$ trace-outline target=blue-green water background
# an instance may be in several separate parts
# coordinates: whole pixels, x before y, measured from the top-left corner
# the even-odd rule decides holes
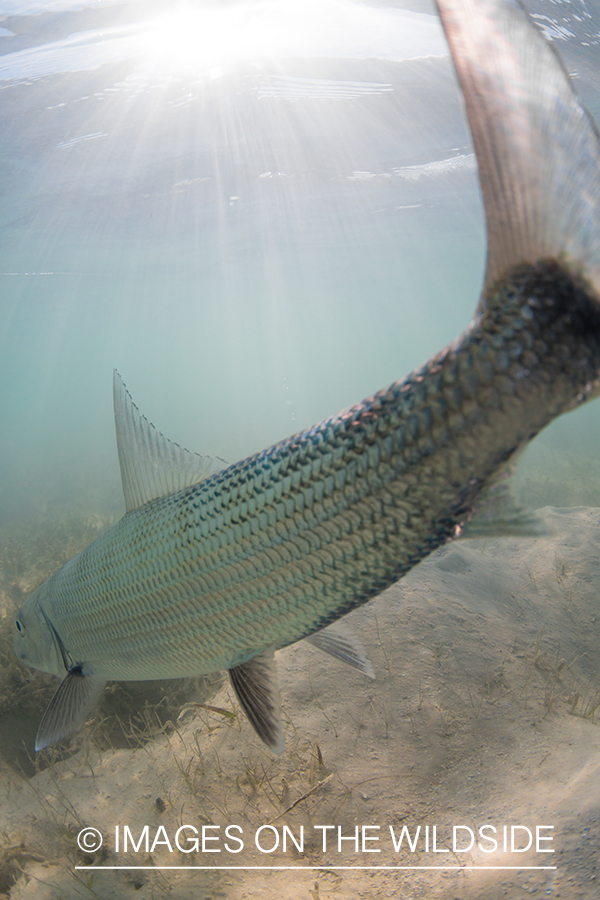
[[[139,407],[167,436],[191,449],[234,461],[346,407],[407,373],[453,339],[467,323],[475,307],[483,273],[485,240],[476,169],[450,61],[432,5],[423,1],[351,3],[345,0],[206,3],[10,0],[0,4],[0,166],[0,526],[7,527],[68,509],[114,513],[122,510],[112,416],[111,375],[118,368]],[[529,6],[563,55],[583,99],[597,118],[600,111],[600,2],[537,0]],[[539,439],[548,459],[593,461],[600,434],[600,403],[557,422]],[[164,54],[160,43],[178,28],[190,31],[182,57],[198,46],[197,60]],[[155,22],[182,8],[181,19]]]

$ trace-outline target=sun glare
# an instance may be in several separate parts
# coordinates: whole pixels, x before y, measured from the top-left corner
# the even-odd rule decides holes
[[[434,17],[365,5],[349,0],[233,0],[222,4],[182,3],[148,25],[140,48],[148,66],[175,74],[197,74],[226,69],[237,61],[314,56],[385,56],[390,40],[394,50],[393,59],[399,51],[401,58],[439,52],[439,27]],[[407,30],[407,16],[411,25]]]
[[[237,54],[235,29],[232,34],[232,22],[228,21],[227,11],[222,9],[201,9],[184,6],[177,9],[152,23],[144,41],[144,54],[148,63],[154,67],[176,74],[192,74],[212,69],[234,59]]]
[[[209,73],[226,68],[243,59],[267,58],[290,52],[290,42],[298,43],[298,23],[299,4],[291,0],[287,3],[275,2],[234,3],[221,6],[202,7],[186,5],[180,6],[152,24],[145,40],[145,55],[149,63],[175,74]],[[306,15],[312,4],[305,4],[300,26],[306,30]]]

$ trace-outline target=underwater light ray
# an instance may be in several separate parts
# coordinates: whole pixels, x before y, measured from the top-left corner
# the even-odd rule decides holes
[[[362,58],[373,56],[395,59],[448,54],[437,20],[434,16],[393,9],[377,9],[346,0],[256,0],[248,3],[237,3],[225,7],[205,8],[183,4],[159,19],[151,26],[144,41],[146,63],[181,74],[204,71],[250,59],[275,59],[298,57],[346,57]]]
[[[217,7],[182,3],[156,17],[122,25],[73,33],[62,39],[0,56],[0,80],[33,79],[60,72],[88,71],[105,64],[131,60],[132,72],[137,68],[161,76],[188,77],[207,74],[242,60],[265,60],[299,58],[377,58],[395,61],[449,55],[438,20],[432,15],[391,8],[378,9],[347,0],[251,0]]]

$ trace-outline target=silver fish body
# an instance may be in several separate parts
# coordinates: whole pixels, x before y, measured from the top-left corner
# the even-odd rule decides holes
[[[284,647],[323,627],[383,591],[439,545],[460,533],[480,489],[503,463],[550,420],[594,392],[600,370],[600,314],[567,274],[541,266],[513,275],[485,314],[477,319],[457,343],[415,373],[355,407],[188,488],[134,510],[60,570],[29,601],[40,604],[76,663],[85,662],[94,672],[112,679],[168,678],[235,667],[270,646]]]
[[[478,9],[493,31],[498,9],[511,27],[513,15],[545,68],[559,65],[517,7],[502,0],[451,0],[440,4],[467,104],[480,167],[490,242],[485,290],[471,325],[454,343],[414,373],[361,403],[258,454],[129,510],[122,520],[49,579],[25,603],[16,617],[15,652],[30,665],[67,677],[42,724],[38,747],[67,734],[88,709],[106,680],[168,678],[228,669],[241,702],[258,732],[275,750],[283,747],[271,652],[320,631],[392,584],[437,547],[462,533],[480,494],[513,455],[554,418],[598,393],[600,382],[600,305],[594,287],[598,254],[598,142],[592,125],[571,93],[574,129],[596,148],[591,177],[580,165],[574,178],[593,182],[596,221],[585,208],[584,250],[574,258],[570,245],[573,216],[558,237],[530,218],[527,202],[536,210],[544,193],[523,162],[522,171],[511,160],[523,156],[522,147],[505,147],[500,133],[491,141],[480,120],[497,112],[493,102],[489,114],[472,75],[484,65],[473,48],[466,57],[459,52],[469,31],[465,10]],[[508,172],[522,194],[516,212],[506,202]],[[511,239],[493,240],[510,226],[520,230],[525,250]],[[514,105],[505,107],[506,118],[523,116],[516,84]],[[561,69],[557,81],[571,91]],[[496,159],[507,151],[509,167]]]

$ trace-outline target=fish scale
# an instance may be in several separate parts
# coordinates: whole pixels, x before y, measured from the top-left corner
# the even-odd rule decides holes
[[[514,0],[437,0],[465,103],[478,163],[488,242],[483,292],[472,323],[458,339],[413,374],[359,404],[248,459],[230,466],[189,452],[166,440],[138,411],[116,372],[114,382],[117,443],[127,512],[122,520],[42,585],[19,609],[12,628],[15,653],[30,665],[64,677],[38,728],[36,750],[70,733],[88,714],[107,680],[166,678],[227,669],[236,694],[257,733],[277,753],[284,748],[274,651],[304,637],[370,676],[374,674],[360,644],[336,620],[388,587],[440,545],[478,526],[478,534],[522,533],[528,519],[512,510],[489,516],[503,496],[499,482],[511,457],[556,416],[600,392],[600,145],[595,124],[576,97],[560,59]]]
[[[559,297],[538,296],[547,285],[547,273],[542,266],[517,277],[498,291],[491,314],[472,325],[456,345],[405,380],[345,412],[207,480],[130,513],[54,577],[48,608],[51,620],[75,660],[86,660],[98,672],[129,680],[151,671],[153,677],[174,677],[236,666],[268,645],[286,646],[339,617],[386,588],[464,525],[478,491],[498,465],[563,409],[573,405],[575,384],[583,400],[597,379],[600,366],[599,328],[587,329],[583,306],[578,317],[572,313],[576,298],[584,295],[565,271]],[[582,328],[587,346],[582,355]]]

